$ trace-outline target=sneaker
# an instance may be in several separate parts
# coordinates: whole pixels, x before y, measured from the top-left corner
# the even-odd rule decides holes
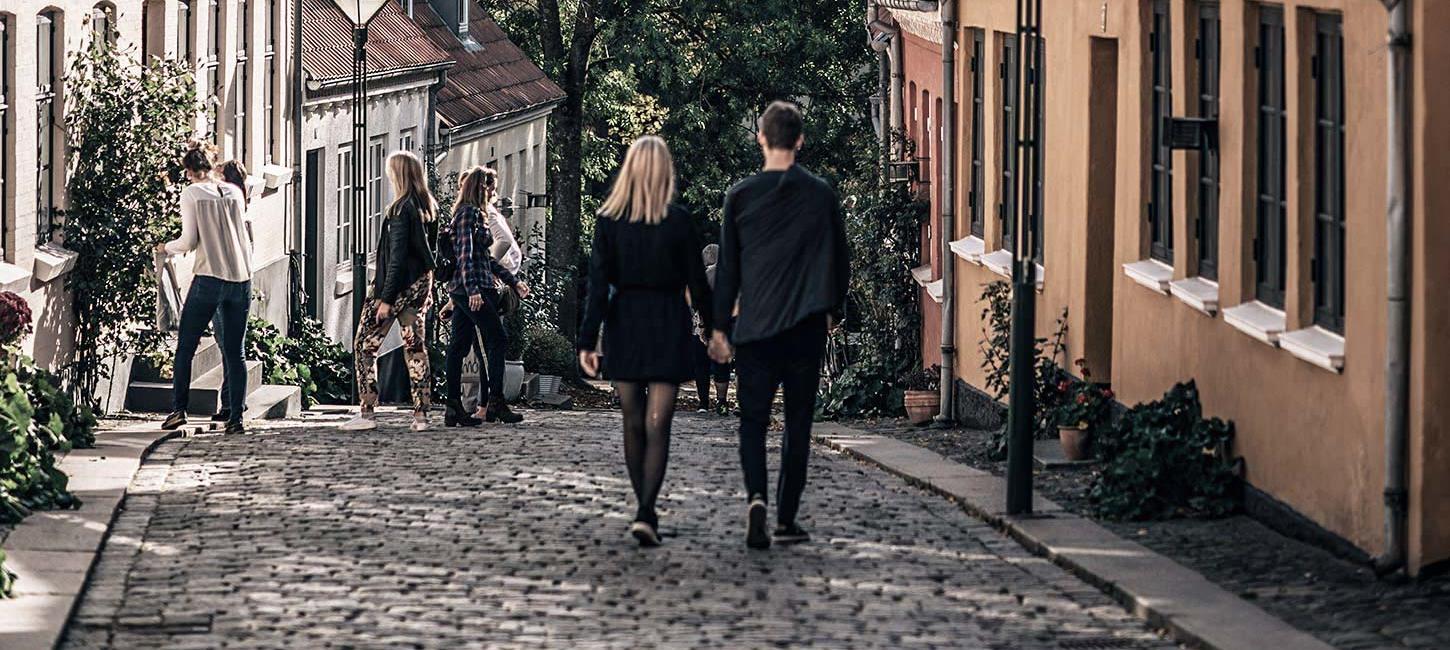
[[[359,415],[340,426],[340,430],[347,431],[362,431],[377,429],[377,422],[371,414],[359,414]]]
[[[227,422],[224,433],[227,435],[243,435],[247,433],[246,429],[241,421]]]
[[[747,546],[753,549],[769,549],[772,540],[766,530],[767,507],[763,498],[757,496],[752,499],[748,508],[747,521],[747,533],[746,540]]]
[[[793,544],[806,542],[810,540],[810,536],[808,532],[797,524],[793,523],[788,525],[778,525],[775,530],[772,536],[775,543],[780,544]]]
[[[410,427],[413,432],[419,432],[428,431],[429,425],[427,414],[415,413]]]
[[[175,430],[187,424],[187,414],[183,411],[177,411],[170,414],[161,425],[161,430]]]
[[[212,422],[216,422],[223,423],[227,422],[231,419],[230,414],[230,410],[225,408],[220,410],[210,418]]]
[[[647,523],[642,521],[634,521],[630,528],[630,533],[639,543],[643,547],[656,547],[661,544],[661,540],[657,532],[654,527]]]

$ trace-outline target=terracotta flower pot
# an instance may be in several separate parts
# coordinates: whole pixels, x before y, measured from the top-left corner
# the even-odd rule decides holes
[[[940,394],[935,391],[924,391],[906,390],[904,396],[904,404],[907,414],[907,419],[913,424],[920,424],[930,420],[940,411]]]
[[[1080,461],[1088,459],[1087,447],[1088,445],[1089,433],[1087,429],[1075,427],[1059,427],[1059,440],[1066,459],[1070,461]]]

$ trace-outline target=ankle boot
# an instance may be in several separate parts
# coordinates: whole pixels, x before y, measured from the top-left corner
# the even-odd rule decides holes
[[[460,399],[452,399],[447,402],[445,412],[444,422],[446,427],[469,426],[476,426],[482,422],[470,414],[464,409]]]
[[[491,423],[494,422],[501,422],[507,424],[513,424],[523,421],[523,416],[510,410],[503,398],[499,397],[495,397],[490,399],[487,412],[486,421]]]

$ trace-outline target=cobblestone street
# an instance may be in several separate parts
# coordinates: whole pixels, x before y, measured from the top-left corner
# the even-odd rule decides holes
[[[67,633],[66,648],[572,647],[1077,648],[1172,648],[1106,597],[941,499],[844,457],[815,448],[803,523],[815,535],[812,543],[751,553],[743,543],[743,502],[731,419],[680,414],[662,506],[663,548],[641,550],[625,533],[632,512],[614,412],[530,412],[523,426],[407,433],[402,414],[384,414],[384,428],[366,435],[337,432],[334,416],[266,425],[253,436],[177,439],[160,446],[139,472]]]

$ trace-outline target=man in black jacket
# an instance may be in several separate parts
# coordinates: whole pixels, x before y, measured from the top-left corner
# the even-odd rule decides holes
[[[838,321],[844,308],[849,278],[849,254],[839,200],[830,185],[794,162],[804,141],[802,113],[793,103],[775,101],[759,117],[757,138],[764,155],[763,171],[731,187],[725,199],[719,259],[716,273],[715,314],[739,313],[732,332],[713,331],[710,355],[721,364],[735,356],[740,410],[740,456],[748,495],[747,544],[753,548],[768,548],[773,538],[766,530],[767,455],[765,439],[776,389],[784,389],[785,421],[781,472],[777,490],[777,525],[773,537],[777,543],[805,542],[809,536],[796,520],[806,479],[812,420],[828,328]]]

